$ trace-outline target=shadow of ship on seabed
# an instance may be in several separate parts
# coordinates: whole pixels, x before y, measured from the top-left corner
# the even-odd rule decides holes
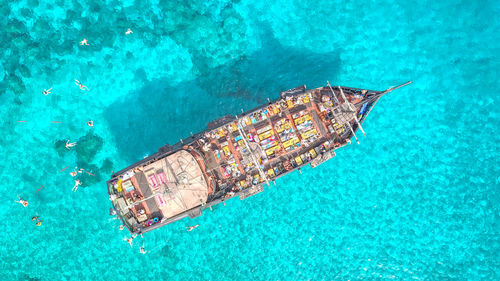
[[[200,77],[195,81],[188,81],[173,85],[167,84],[163,78],[148,83],[141,89],[110,105],[104,115],[110,125],[111,131],[115,138],[118,150],[123,158],[129,161],[136,161],[153,152],[153,148],[162,146],[166,143],[174,143],[194,132],[203,130],[208,122],[226,114],[237,114],[242,109],[246,110],[260,104],[265,103],[267,98],[275,99],[278,93],[307,81],[312,86],[323,85],[325,77],[332,79],[336,77],[340,64],[339,55],[334,53],[315,53],[308,50],[284,46],[275,39],[269,31],[262,34],[262,48],[253,53],[235,60],[231,63],[213,68],[200,64]],[[203,59],[199,54],[198,61]]]

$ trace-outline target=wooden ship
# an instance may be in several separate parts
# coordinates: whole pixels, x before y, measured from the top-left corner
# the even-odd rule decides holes
[[[238,195],[242,200],[263,191],[265,186],[279,178],[308,164],[315,167],[335,156],[335,150],[351,143],[352,137],[359,143],[356,134],[359,130],[365,135],[362,124],[374,106],[384,94],[411,83],[411,81],[384,91],[378,91],[330,85],[309,90],[302,86],[281,93],[278,98],[266,104],[234,116],[227,115],[208,124],[207,129],[191,136],[173,145],[165,145],[154,154],[114,174],[107,183],[110,199],[116,213],[130,232],[137,234],[144,233],[187,217],[194,218],[202,214],[202,211]]]

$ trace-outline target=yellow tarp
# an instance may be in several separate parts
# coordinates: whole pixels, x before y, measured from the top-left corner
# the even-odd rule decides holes
[[[309,114],[305,114],[305,115],[294,120],[295,124],[297,125],[302,123],[306,121],[307,120],[311,120],[311,118]]]
[[[283,143],[283,147],[286,148],[295,144],[295,138],[293,138],[288,140],[284,142]]]
[[[228,156],[230,155],[230,148],[229,150],[228,146],[224,146],[222,149],[227,157]]]
[[[315,150],[313,149],[312,149],[309,151],[311,155],[313,158],[317,156],[317,154]]]
[[[299,165],[303,165],[301,164],[303,163],[301,158],[298,156],[295,158],[295,162]]]
[[[262,140],[269,138],[272,134],[273,136],[273,134],[272,130],[268,130],[270,131],[267,131],[259,135],[259,139]]]
[[[302,134],[301,135],[303,139],[306,139],[316,134],[317,133],[315,129],[312,129]]]
[[[280,148],[277,144],[276,146],[270,148],[266,150],[266,154],[269,155],[270,155],[277,150],[281,149]]]
[[[274,177],[275,175],[274,168],[273,170],[272,168],[267,171],[267,172],[269,176]]]

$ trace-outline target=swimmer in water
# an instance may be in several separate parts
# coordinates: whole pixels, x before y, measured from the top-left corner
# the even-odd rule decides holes
[[[125,225],[120,225],[119,228],[120,232],[121,231],[125,228]]]
[[[92,129],[93,127],[93,121],[91,120],[90,119],[87,123],[87,125],[91,127]]]
[[[199,224],[192,226],[186,226],[188,232],[189,232],[193,230],[199,226]]]
[[[132,237],[130,238],[126,239],[128,238],[123,238],[124,241],[128,242],[131,247],[132,247],[133,238]]]
[[[131,29],[129,27],[125,33],[125,35],[129,35],[129,34],[133,33]]]
[[[75,181],[75,184],[73,188],[72,187],[73,192],[76,192],[78,188],[79,185],[81,185],[81,183],[77,178]]]
[[[49,90],[45,89],[42,91],[43,94],[47,96],[47,95],[51,93],[52,88],[48,89]]]
[[[109,214],[112,216],[116,215],[116,211],[112,208],[109,209]]]
[[[69,149],[77,144],[77,142],[70,143],[70,139],[69,141],[68,139],[65,145],[65,146],[69,151]]]
[[[41,226],[42,225],[42,221],[40,220],[38,220],[36,224],[36,226]]]
[[[38,215],[34,215],[36,216],[32,217],[32,221],[38,220],[39,216]]]
[[[27,207],[29,203],[27,202],[29,201],[22,199],[18,194],[17,196],[19,199],[19,201],[14,201],[21,204],[25,207]]]
[[[83,85],[79,80],[75,79],[75,84],[82,90],[89,90],[87,86]]]
[[[145,251],[145,249],[144,242],[142,246],[140,249],[140,253],[143,254],[145,254],[149,251]]]
[[[89,43],[88,45],[88,41],[85,37],[81,42],[80,40],[80,45],[87,45],[88,47]]]

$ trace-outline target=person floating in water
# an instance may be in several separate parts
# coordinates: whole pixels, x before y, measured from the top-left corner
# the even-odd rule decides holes
[[[66,148],[69,149],[77,144],[77,142],[70,143],[70,139],[69,141],[68,139],[65,145]]]
[[[109,214],[112,216],[116,215],[116,211],[112,208],[109,209]]]
[[[23,205],[23,207],[27,207],[29,203],[27,202],[29,201],[25,200],[18,195],[17,196],[19,199],[19,201],[16,200],[15,202],[19,203]]]
[[[149,251],[145,251],[144,241],[143,244],[141,248],[140,247],[140,252],[141,254],[145,254]]]
[[[120,225],[119,228],[120,232],[121,231],[125,228],[125,225]]]
[[[41,226],[43,221],[39,219],[39,215],[34,215],[36,216],[32,217],[32,221],[36,221],[36,226]]]
[[[129,27],[125,33],[125,35],[128,35],[134,32],[132,31]]]
[[[82,84],[79,80],[75,79],[75,84],[82,90],[87,90],[88,92],[89,88],[88,87]]]
[[[188,232],[193,230],[199,226],[199,224],[192,226],[186,226]]]
[[[129,245],[132,247],[133,239],[131,236],[130,238],[127,239],[127,238],[122,239],[130,244]]]
[[[43,94],[47,96],[47,95],[51,93],[52,88],[48,89],[44,89],[42,92]]]
[[[87,123],[87,125],[91,127],[92,129],[93,127],[93,121],[91,120],[90,119]]]
[[[88,47],[89,43],[88,45],[88,41],[85,37],[81,42],[80,40],[80,45],[87,45]]]
[[[75,181],[75,184],[73,188],[72,187],[73,192],[76,192],[78,188],[79,185],[81,185],[81,183],[77,178]]]

